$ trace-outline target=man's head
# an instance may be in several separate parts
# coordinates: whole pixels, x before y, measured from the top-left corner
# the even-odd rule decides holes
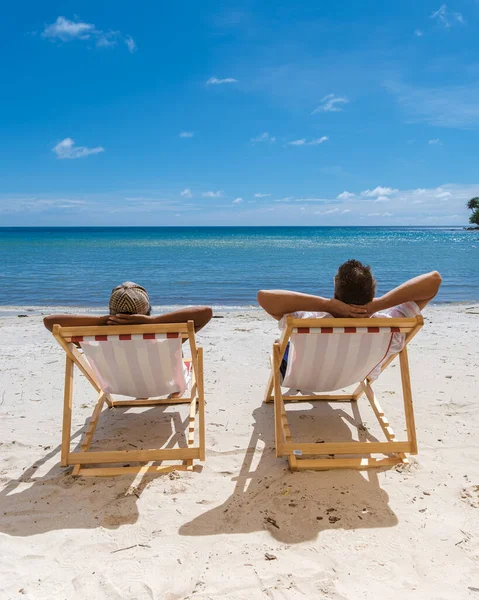
[[[132,282],[125,282],[113,289],[110,297],[109,306],[110,315],[123,314],[136,314],[149,315],[151,311],[151,307],[147,291],[141,286]]]
[[[376,288],[376,282],[369,267],[356,260],[349,260],[339,266],[335,279],[335,298],[348,304],[363,305],[373,300]]]

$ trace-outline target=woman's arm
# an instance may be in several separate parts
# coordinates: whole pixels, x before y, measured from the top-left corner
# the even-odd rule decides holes
[[[393,307],[406,302],[415,301],[421,311],[435,296],[439,290],[442,281],[442,277],[436,270],[419,276],[409,280],[387,293],[380,297],[375,299],[366,306],[370,314]]]
[[[285,290],[259,290],[257,298],[261,307],[276,320],[280,320],[284,315],[298,311],[327,312],[336,317],[354,317],[367,316],[367,310],[363,307],[358,307],[350,306],[336,299],[329,299],[318,296]]]
[[[53,331],[53,327],[56,323],[62,327],[91,326],[107,325],[109,316],[104,316],[98,317],[94,316],[82,315],[56,314],[58,315],[50,315],[45,317],[43,321],[45,326],[49,331]]]
[[[201,329],[212,319],[212,308],[205,306],[197,306],[177,310],[172,312],[157,316],[120,314],[109,317],[108,322],[109,325],[128,324],[150,324],[173,323],[184,323],[190,320],[194,321],[195,327],[195,332]]]

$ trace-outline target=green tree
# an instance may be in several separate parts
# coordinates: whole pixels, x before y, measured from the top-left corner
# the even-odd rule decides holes
[[[468,209],[472,211],[472,213],[470,217],[469,218],[469,222],[474,225],[478,225],[479,227],[479,197],[473,197],[468,201],[466,205]]]

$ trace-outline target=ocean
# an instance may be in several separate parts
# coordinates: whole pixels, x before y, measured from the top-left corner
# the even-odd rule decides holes
[[[153,306],[159,307],[202,304],[226,308],[256,306],[256,292],[262,288],[283,288],[330,296],[333,290],[333,280],[338,264],[352,257],[372,266],[381,293],[420,273],[438,269],[444,280],[436,302],[479,302],[479,233],[452,227],[163,227],[127,228],[84,227],[79,228],[0,228],[0,307],[28,307],[34,310],[78,307],[104,311],[112,288],[126,280],[135,281],[148,289]]]

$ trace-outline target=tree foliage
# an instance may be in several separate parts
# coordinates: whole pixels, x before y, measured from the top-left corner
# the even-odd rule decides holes
[[[479,227],[479,197],[472,197],[467,203],[467,208],[472,211],[472,213],[469,219],[469,222],[474,225],[478,225]]]
[[[467,208],[470,210],[474,210],[478,208],[479,208],[479,197],[472,197],[467,203]]]

